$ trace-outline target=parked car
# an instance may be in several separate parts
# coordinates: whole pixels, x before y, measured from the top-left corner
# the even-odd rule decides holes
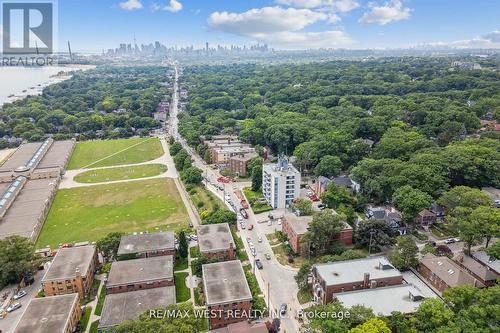
[[[255,248],[251,248],[251,252],[254,257],[256,256],[256,249]]]
[[[197,236],[196,235],[192,235],[190,236],[191,240],[196,241],[197,241]]]
[[[459,241],[457,238],[451,238],[447,239],[443,242],[446,244],[450,244],[455,243]]]
[[[273,225],[272,224],[272,222],[270,219],[267,224],[269,226]]]
[[[323,210],[327,207],[323,204],[319,204],[318,207],[320,210]]]
[[[250,224],[248,230],[252,230],[254,228],[253,224]]]
[[[246,224],[242,222],[243,223],[240,223],[241,230],[242,229],[246,229],[245,225]]]
[[[249,241],[248,243],[250,248],[252,248],[250,249],[254,248],[254,245],[252,241]]]
[[[189,223],[189,228],[193,228],[193,224],[191,223]]]
[[[26,291],[22,290],[21,290],[15,295],[14,295],[13,299],[16,300],[17,300],[27,295]]]
[[[256,259],[255,262],[255,264],[259,270],[262,269],[263,269],[263,265],[261,261],[259,260],[261,259]]]
[[[281,315],[285,315],[287,311],[287,306],[284,302],[282,305],[281,303],[280,309],[280,313]]]
[[[248,218],[248,214],[246,210],[244,208],[240,208],[240,212],[242,216],[246,219]]]
[[[250,243],[251,241],[251,237],[246,237],[247,242]]]
[[[21,308],[21,304],[19,303],[15,303],[13,304],[12,304],[8,307],[6,311],[9,312],[9,313],[14,311],[20,308]]]
[[[263,240],[261,236],[258,236],[258,242],[261,243],[262,243]]]
[[[279,225],[283,224],[282,223],[281,217],[280,220],[279,218],[277,224]]]
[[[265,257],[267,260],[271,260],[271,255],[267,253],[266,252]]]

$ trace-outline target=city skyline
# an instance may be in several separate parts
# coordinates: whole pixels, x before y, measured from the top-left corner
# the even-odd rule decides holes
[[[500,3],[492,1],[469,3],[445,0],[438,3],[428,0],[419,1],[401,0],[377,1],[353,0],[259,0],[250,2],[221,0],[212,2],[175,0],[155,2],[151,0],[115,0],[93,1],[82,3],[58,2],[59,30],[59,49],[64,50],[69,39],[76,52],[100,52],[117,46],[121,43],[134,43],[134,37],[138,44],[148,44],[157,41],[169,47],[187,47],[204,48],[206,43],[215,46],[267,44],[270,48],[287,50],[329,48],[364,49],[431,48],[500,48],[500,30],[495,15],[500,9]]]

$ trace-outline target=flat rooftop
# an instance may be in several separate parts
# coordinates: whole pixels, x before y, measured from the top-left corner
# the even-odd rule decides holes
[[[269,333],[267,328],[266,323],[260,322],[262,323],[254,323],[252,324],[247,321],[237,322],[239,323],[230,324],[221,328],[209,331],[211,333]]]
[[[67,248],[63,248],[59,249],[43,279],[42,277],[42,282],[55,280],[59,280],[73,278],[78,268],[82,276],[86,275],[90,267],[96,251],[96,247],[93,245],[88,245],[86,246],[82,246]]]
[[[77,293],[63,295],[39,298],[35,298],[31,300],[21,318],[14,331],[14,333],[63,333],[67,332],[66,327],[68,321],[73,311],[74,307],[79,306],[78,295]]]
[[[0,172],[5,171],[13,171],[20,166],[28,164],[29,161],[36,152],[41,146],[43,142],[36,142],[34,143],[29,143],[23,144],[17,148],[15,152],[6,160],[4,164],[0,166]]]
[[[68,140],[64,141],[54,141],[49,149],[36,168],[53,168],[57,167],[63,169],[65,169],[75,145],[75,142],[72,140]]]
[[[325,281],[327,285],[334,285],[362,281],[365,273],[370,273],[370,279],[377,279],[401,276],[401,272],[393,267],[385,257],[370,257],[361,259],[341,261],[337,262],[320,264],[314,265],[313,267],[321,277]]]
[[[159,308],[163,308],[168,305],[176,303],[176,299],[175,286],[166,286],[168,287],[155,288],[128,292],[124,293],[112,294],[107,295],[104,302],[101,317],[99,321],[99,328],[111,327],[112,326],[117,325],[127,320],[134,320],[138,319],[140,315],[150,309]]]
[[[117,254],[121,255],[146,252],[159,250],[170,249],[175,249],[174,236],[174,232],[160,232],[156,233],[149,233],[133,235],[125,235],[121,237],[121,239]]]
[[[237,260],[229,261],[202,265],[204,287],[206,300],[206,305],[212,305],[236,302],[239,301],[250,300],[253,298],[249,287],[240,261]]]
[[[483,285],[475,278],[463,269],[456,263],[451,259],[445,256],[436,256],[428,252],[420,261],[420,263],[427,267],[430,270],[438,277],[451,287],[454,287],[464,285],[468,285],[478,287]]]
[[[155,280],[164,279],[173,279],[173,256],[169,255],[167,256],[163,256],[137,259],[113,262],[109,274],[107,284],[108,287],[119,285]]]
[[[398,311],[404,313],[412,313],[417,310],[424,298],[422,292],[416,287],[410,284],[402,284],[404,285],[391,286],[338,293],[334,294],[336,298],[343,303],[343,305],[349,308],[356,305],[361,305],[372,309],[375,315],[389,316],[394,311]],[[418,297],[413,300],[409,295],[416,296]]]
[[[31,238],[32,240],[36,239],[36,228],[37,224],[42,223],[44,212],[48,203],[55,191],[58,183],[56,179],[38,179],[34,180],[28,180],[8,209],[4,216],[0,222],[0,239],[15,235]]]
[[[234,239],[233,238],[228,223],[217,224],[203,225],[198,228],[198,241],[199,247],[201,252],[207,252],[219,250],[224,250],[228,249],[231,245],[235,247]]]
[[[313,218],[312,216],[297,216],[296,214],[290,213],[285,213],[284,217],[294,232],[298,235],[302,235],[306,233],[308,229],[310,223],[312,222]]]

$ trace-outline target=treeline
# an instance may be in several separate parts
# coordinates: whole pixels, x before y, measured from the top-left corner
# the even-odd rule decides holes
[[[147,134],[149,130],[158,127],[159,123],[153,119],[153,114],[160,101],[168,95],[166,67],[100,67],[96,69],[84,72],[76,72],[71,79],[45,88],[41,96],[29,97],[11,104],[4,105],[0,112],[0,137],[16,138],[33,141],[38,141],[50,135],[57,139],[62,139],[76,137],[82,139],[126,137],[139,134]],[[6,145],[5,139],[0,145]]]

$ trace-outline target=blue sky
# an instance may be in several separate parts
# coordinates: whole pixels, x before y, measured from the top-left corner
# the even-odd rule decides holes
[[[278,49],[331,48],[398,48],[424,44],[460,47],[487,47],[500,48],[500,1],[496,0],[284,0],[257,0],[253,1],[225,0],[58,0],[59,44],[64,46],[68,38],[72,43],[72,47],[77,50],[97,51],[116,47],[121,42],[131,43],[135,34],[139,44],[159,41],[167,45],[185,46],[189,45],[202,46],[207,40],[211,45],[250,44],[260,41]]]

